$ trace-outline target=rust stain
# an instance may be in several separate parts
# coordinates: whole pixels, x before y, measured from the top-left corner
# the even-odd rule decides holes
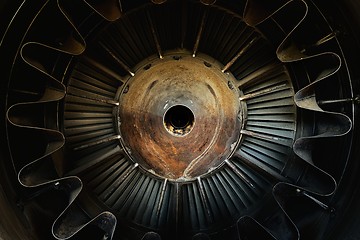
[[[151,170],[163,177],[172,179],[193,178],[203,174],[221,164],[231,152],[231,145],[239,139],[240,131],[240,124],[237,118],[240,106],[237,92],[228,87],[228,76],[222,73],[219,66],[217,70],[213,65],[210,69],[203,64],[204,60],[184,57],[179,60],[165,60],[160,64],[152,63],[151,69],[145,69],[135,75],[131,82],[131,87],[127,93],[121,96],[119,109],[121,122],[120,130],[124,143],[131,151],[131,157],[146,169]],[[168,109],[177,104],[184,105],[194,113],[194,124],[186,126],[192,129],[188,134],[179,133],[180,137],[170,133],[164,121],[164,115]],[[188,131],[185,129],[172,129],[176,131]]]

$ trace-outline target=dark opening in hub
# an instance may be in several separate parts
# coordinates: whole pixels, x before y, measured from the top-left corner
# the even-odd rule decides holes
[[[182,105],[176,105],[170,108],[169,108],[164,117],[164,124],[167,130],[171,133],[177,135],[184,135],[190,132],[194,124],[194,115],[192,111],[187,107]]]

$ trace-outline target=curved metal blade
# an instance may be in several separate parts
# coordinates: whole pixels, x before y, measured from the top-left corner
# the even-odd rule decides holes
[[[210,238],[207,234],[203,233],[199,233],[195,235],[194,235],[192,239],[193,240],[210,240]]]
[[[289,33],[304,19],[307,14],[307,4],[302,0],[287,0],[271,1],[271,2],[263,0],[248,0],[246,4],[245,9],[243,14],[244,20],[247,24],[254,27],[260,25],[265,22],[269,20],[277,19],[279,15],[286,13],[286,23],[287,28],[283,28],[285,34]],[[295,14],[287,14],[290,11]],[[296,9],[296,12],[291,10]]]
[[[93,225],[104,231],[103,239],[112,239],[115,229],[117,220],[113,214],[109,212],[103,212],[93,218],[89,218],[87,214],[82,211],[76,204],[73,204],[68,207],[59,217],[54,223],[52,230],[54,236],[58,239],[68,239],[80,232],[88,226]]]
[[[41,46],[50,48],[60,52],[62,52],[73,55],[78,55],[82,53],[85,49],[86,42],[66,14],[60,8],[55,1],[48,1],[44,8],[40,11],[35,20],[32,24],[41,26],[41,29],[36,29],[37,33],[31,34],[31,41],[28,40],[24,46],[31,44],[39,45]],[[53,14],[49,16],[46,12],[52,12]],[[45,34],[38,34],[40,33],[47,33]]]
[[[240,240],[253,240],[257,239],[268,240],[276,240],[276,239],[269,231],[264,228],[263,224],[261,224],[251,217],[250,216],[246,216],[241,218],[240,218],[237,223],[237,227],[238,233]]]
[[[336,189],[337,184],[334,178],[329,174],[314,165],[312,157],[312,151],[318,142],[325,138],[343,136],[351,130],[352,124],[350,118],[343,114],[331,112],[323,111],[317,103],[315,89],[316,85],[321,81],[328,78],[339,70],[341,63],[341,58],[335,53],[329,52],[325,52],[314,54],[310,54],[305,44],[294,38],[295,33],[304,21],[308,13],[308,7],[305,1],[278,1],[274,3],[258,0],[247,1],[244,13],[244,20],[248,25],[266,28],[267,22],[276,21],[282,30],[284,35],[283,39],[279,40],[279,46],[276,52],[278,59],[284,63],[291,63],[300,62],[308,67],[309,76],[311,83],[297,92],[294,98],[295,103],[300,108],[315,112],[316,128],[311,136],[305,136],[296,140],[293,146],[293,150],[299,158],[295,159],[289,172],[290,180],[292,174],[298,175],[299,171],[303,172],[302,177],[296,181],[295,185],[291,185],[287,183],[281,182],[276,185],[273,190],[274,197],[280,210],[271,222],[267,221],[258,222],[249,216],[242,218],[238,221],[238,228],[240,239],[299,239],[300,235],[299,231],[288,214],[290,210],[288,207],[288,195],[293,193],[295,188],[295,198],[299,198],[299,192],[308,192],[311,199],[316,202],[322,207],[325,206],[312,195],[324,197],[331,195]],[[317,46],[315,42],[312,46]]]
[[[145,234],[141,239],[142,240],[161,240],[161,239],[160,235],[154,232],[149,232]]]
[[[63,178],[59,178],[51,158],[53,154],[58,154],[65,142],[64,135],[53,126],[49,126],[42,120],[37,118],[36,113],[43,117],[46,108],[56,107],[56,103],[64,98],[66,92],[63,84],[53,77],[47,61],[52,58],[56,59],[60,52],[71,56],[80,54],[84,51],[86,46],[85,41],[61,6],[59,2],[48,1],[37,15],[34,24],[39,28],[33,28],[21,49],[20,54],[23,61],[21,66],[33,77],[37,87],[35,97],[13,103],[7,112],[7,119],[12,127],[22,132],[22,139],[30,144],[35,136],[37,148],[29,154],[21,153],[19,157],[27,155],[27,159],[18,162],[24,163],[18,174],[19,182],[24,186],[35,190],[39,188],[45,189],[39,193],[52,189],[60,190],[66,194],[65,209],[55,221],[52,230],[54,236],[58,239],[68,239],[89,225],[94,225],[104,231],[104,239],[111,239],[116,228],[116,218],[112,213],[104,212],[89,215],[79,208],[75,201],[82,189],[82,183],[79,178],[70,176]],[[119,10],[114,9],[109,4],[105,10],[104,5],[93,2],[86,2],[96,11],[111,19],[119,17]],[[46,34],[37,34],[37,32],[46,32]],[[114,3],[117,1],[108,1],[107,3]],[[53,15],[46,14],[49,12],[53,13]],[[27,89],[19,89],[23,92]]]
[[[105,19],[109,21],[114,21],[120,18],[121,16],[122,9],[121,8],[121,4],[120,0],[107,0],[103,1],[91,0],[82,0],[86,3],[95,11]]]

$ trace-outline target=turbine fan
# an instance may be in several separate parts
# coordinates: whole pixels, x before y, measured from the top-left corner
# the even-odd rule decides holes
[[[335,209],[331,204],[346,165],[344,154],[350,150],[351,132],[355,120],[353,110],[355,99],[338,39],[339,32],[332,29],[312,1],[297,0],[199,1],[192,0],[144,1],[47,0],[34,2],[23,1],[0,44],[2,51],[9,51],[11,56],[6,97],[6,131],[12,164],[22,188],[25,215],[36,229],[36,219],[40,213],[56,239],[235,239],[310,239],[308,233],[318,229],[311,239],[322,236]],[[38,238],[49,238],[49,232],[37,230]],[[20,31],[24,37],[9,42]],[[344,152],[337,152],[334,146],[341,146]]]

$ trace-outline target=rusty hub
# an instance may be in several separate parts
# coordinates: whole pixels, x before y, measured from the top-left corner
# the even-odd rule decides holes
[[[187,53],[166,54],[162,59],[157,58],[148,61],[139,68],[122,89],[120,96],[119,115],[121,141],[129,156],[145,169],[161,177],[176,180],[184,180],[191,179],[204,174],[221,165],[224,160],[230,157],[240,139],[240,130],[243,125],[242,118],[245,111],[239,100],[240,92],[235,88],[232,75],[221,71],[222,67],[219,63],[207,56],[201,56],[193,57]]]

